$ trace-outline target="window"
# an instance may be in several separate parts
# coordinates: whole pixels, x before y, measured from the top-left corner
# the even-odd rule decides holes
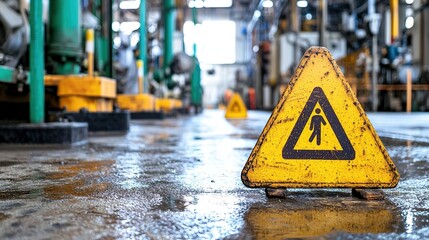
[[[235,62],[236,54],[236,29],[235,22],[223,20],[225,21],[203,21],[202,24],[197,24],[196,26],[190,21],[186,22],[184,26],[184,30],[185,52],[190,55],[193,55],[193,43],[196,42],[197,46],[197,57],[201,63],[210,64],[230,64]]]

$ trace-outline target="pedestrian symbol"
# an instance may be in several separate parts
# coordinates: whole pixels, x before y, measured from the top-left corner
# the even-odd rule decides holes
[[[353,160],[355,157],[355,152],[347,136],[332,107],[323,91],[320,87],[315,87],[312,92],[291,133],[283,148],[282,155],[284,159],[308,159],[310,160],[314,159],[335,160]],[[315,115],[311,117],[310,127],[311,135],[308,141],[311,144],[316,137],[316,144],[321,146],[322,134],[322,125],[326,125],[327,123],[321,114],[321,109],[322,109],[342,149],[328,149],[324,150],[311,148],[312,144],[309,149],[295,149],[296,145],[317,103],[321,106],[315,109]],[[326,141],[329,146],[329,139]]]
[[[312,47],[306,51],[297,69],[260,135],[242,171],[241,179],[247,187],[298,188],[391,188],[396,186],[399,180],[399,174],[386,149],[375,131],[353,92],[328,50],[321,47]]]
[[[231,111],[236,113],[241,111],[240,107],[237,102],[234,102],[232,107],[231,110]]]
[[[326,126],[326,122],[325,122],[323,117],[319,115],[315,115],[314,117],[313,115],[310,125],[310,130],[314,131],[313,132],[309,140],[311,142],[313,142],[314,138],[317,137],[317,145],[320,145],[321,143],[321,123]],[[316,114],[320,114],[320,110],[318,107],[316,110]]]
[[[247,109],[239,93],[234,93],[230,100],[226,109],[225,117],[229,119],[238,119],[247,118]]]

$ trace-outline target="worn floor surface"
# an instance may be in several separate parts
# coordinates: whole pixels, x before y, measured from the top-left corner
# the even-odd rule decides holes
[[[222,111],[208,110],[202,114],[158,121],[133,121],[131,130],[126,136],[104,137],[92,137],[87,145],[64,149],[41,148],[13,149],[3,146],[0,152],[0,239],[185,239],[282,239],[286,238],[391,239],[429,239],[429,114],[378,113],[368,115],[401,174],[401,180],[395,189],[384,190],[387,199],[380,201],[365,201],[352,197],[349,189],[293,190],[286,199],[267,199],[263,189],[248,189],[241,183],[240,172],[269,116],[267,112],[250,112],[249,119],[229,121],[224,119]]]

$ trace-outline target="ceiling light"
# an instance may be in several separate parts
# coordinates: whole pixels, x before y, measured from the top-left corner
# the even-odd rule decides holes
[[[258,45],[254,45],[252,49],[254,51],[252,52],[256,52],[255,53],[259,51],[259,46]]]
[[[265,8],[269,8],[273,7],[273,2],[270,0],[265,0],[264,2],[263,0],[262,6]]]
[[[412,28],[414,24],[414,18],[412,17],[407,17],[405,21],[405,27],[408,29]]]
[[[406,7],[405,14],[407,17],[409,16],[411,16],[415,13],[414,12],[413,8],[409,7],[407,9]]]
[[[308,2],[305,0],[301,0],[297,1],[297,6],[303,8],[307,7],[308,6]]]
[[[112,29],[114,32],[118,32],[120,29],[120,23],[118,22],[112,22]]]
[[[117,49],[119,48],[121,44],[121,40],[119,36],[115,36],[117,37],[114,37],[113,42],[113,46],[116,50]]]
[[[140,0],[131,0],[127,1],[121,1],[119,5],[119,8],[122,9],[138,9],[140,5]]]
[[[257,10],[255,10],[253,17],[254,19],[258,19],[261,15],[261,11]]]
[[[205,0],[204,3],[204,7],[207,8],[218,8],[231,7],[232,5],[232,0]]]
[[[203,0],[195,0],[194,2],[195,8],[203,8],[204,7],[204,3]]]
[[[120,25],[120,31],[121,31],[127,34],[131,34],[134,31],[140,28],[140,22],[134,21],[130,22],[122,22]]]
[[[192,0],[188,2],[189,9],[190,8],[213,8],[224,8],[231,7],[232,5],[232,0]]]

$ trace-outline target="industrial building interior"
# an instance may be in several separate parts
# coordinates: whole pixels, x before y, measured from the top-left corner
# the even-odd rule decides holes
[[[77,0],[0,0],[0,239],[283,239],[287,238],[360,239],[429,239],[429,113],[429,0]],[[384,158],[398,178],[393,185],[369,185],[380,197],[373,201],[366,191],[362,200],[351,193],[350,189],[359,189],[352,166],[350,185],[304,185],[290,191],[269,181],[247,188],[245,170],[265,142],[277,147],[286,162],[284,141],[301,124],[303,129],[312,115],[310,145],[317,133],[319,146],[321,134],[312,129],[315,113],[287,131],[273,134],[279,124],[301,120],[317,86],[298,77],[306,67],[305,61],[320,53],[332,61],[335,81],[343,81],[328,96],[321,90],[326,101],[344,85],[347,97],[345,110],[335,108],[342,99],[340,93],[324,105],[317,94],[318,106],[323,110],[317,129],[327,129],[324,117],[340,151],[346,151],[336,125],[336,121],[353,151],[353,158],[341,159],[311,157],[305,162],[335,162],[339,160],[355,160],[355,149],[361,148]],[[289,93],[292,99],[308,98],[304,107],[288,106]],[[353,140],[352,135],[360,131],[370,132],[371,139]],[[237,100],[241,110],[230,118],[231,104]],[[296,81],[311,84],[310,92],[304,94]],[[360,173],[369,178],[369,163],[364,163]],[[314,75],[323,67],[323,59],[310,70]],[[265,164],[269,157],[263,157],[251,170]],[[313,173],[306,168],[300,174],[311,179]],[[380,148],[373,153],[371,140]]]

